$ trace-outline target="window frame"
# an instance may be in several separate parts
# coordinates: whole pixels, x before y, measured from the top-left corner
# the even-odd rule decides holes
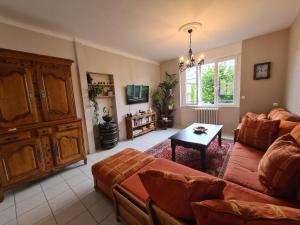
[[[180,84],[181,90],[180,92],[181,96],[180,101],[181,99],[181,107],[203,107],[207,108],[212,107],[212,108],[225,107],[223,108],[230,107],[239,107],[239,88],[238,84],[240,79],[239,62],[240,55],[234,55],[230,56],[225,57],[208,60],[206,60],[204,65],[209,64],[214,64],[214,104],[201,104],[200,101],[199,97],[201,96],[200,92],[201,92],[200,84],[200,80],[199,69],[196,69],[197,94],[197,99],[196,104],[187,104],[186,101],[186,72],[180,72]],[[233,103],[218,103],[218,81],[219,77],[218,64],[228,60],[234,60],[235,62],[235,74],[233,84],[233,94],[234,92],[233,99]]]

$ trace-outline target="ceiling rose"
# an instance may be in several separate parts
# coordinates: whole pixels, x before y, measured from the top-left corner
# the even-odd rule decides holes
[[[191,22],[187,23],[179,27],[178,31],[180,32],[184,32],[185,33],[189,31],[187,30],[191,30],[196,31],[201,29],[202,25],[200,22]]]

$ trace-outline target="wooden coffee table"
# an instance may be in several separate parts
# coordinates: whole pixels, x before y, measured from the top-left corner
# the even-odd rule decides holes
[[[197,150],[200,151],[202,168],[202,172],[206,170],[206,150],[207,148],[210,144],[216,137],[218,134],[218,143],[220,147],[222,145],[221,141],[222,131],[223,125],[202,124],[198,123],[195,123],[180,131],[174,135],[170,137],[171,141],[172,153],[172,161],[176,161],[175,151],[177,145],[189,148],[192,148]],[[203,126],[207,128],[207,132],[200,134],[195,134],[193,128],[199,126]]]

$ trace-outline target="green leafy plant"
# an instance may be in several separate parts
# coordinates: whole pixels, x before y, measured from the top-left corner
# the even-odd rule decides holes
[[[202,74],[201,78],[202,86],[202,100],[205,104],[206,103],[214,104],[214,69],[211,67],[207,68],[209,69],[203,71]]]
[[[163,104],[163,100],[165,95],[162,89],[158,88],[153,94],[152,96],[153,104],[156,108],[160,108]]]
[[[103,87],[96,85],[89,85],[88,88],[88,93],[89,99],[92,103],[92,105],[94,108],[94,112],[96,116],[100,115],[98,114],[99,108],[98,103],[96,97],[97,99],[97,96],[103,93]]]
[[[159,85],[159,87],[161,87],[164,91],[168,92],[168,91],[173,89],[176,85],[178,82],[176,78],[176,74],[168,74],[166,71],[165,76],[166,74],[166,80],[161,82]]]
[[[170,112],[170,108],[174,108],[175,103],[173,91],[174,88],[178,82],[176,78],[176,74],[168,74],[166,71],[166,80],[162,81],[159,85],[156,91],[152,94],[153,105],[159,112],[160,116],[161,115],[167,116]]]

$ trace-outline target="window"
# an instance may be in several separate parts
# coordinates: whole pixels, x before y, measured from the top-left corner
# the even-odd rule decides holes
[[[208,63],[201,66],[201,70],[195,67],[187,69],[185,73],[181,74],[184,78],[182,84],[182,93],[184,94],[182,100],[184,105],[213,106],[217,106],[236,105],[236,58],[229,58],[229,59],[218,61]]]

